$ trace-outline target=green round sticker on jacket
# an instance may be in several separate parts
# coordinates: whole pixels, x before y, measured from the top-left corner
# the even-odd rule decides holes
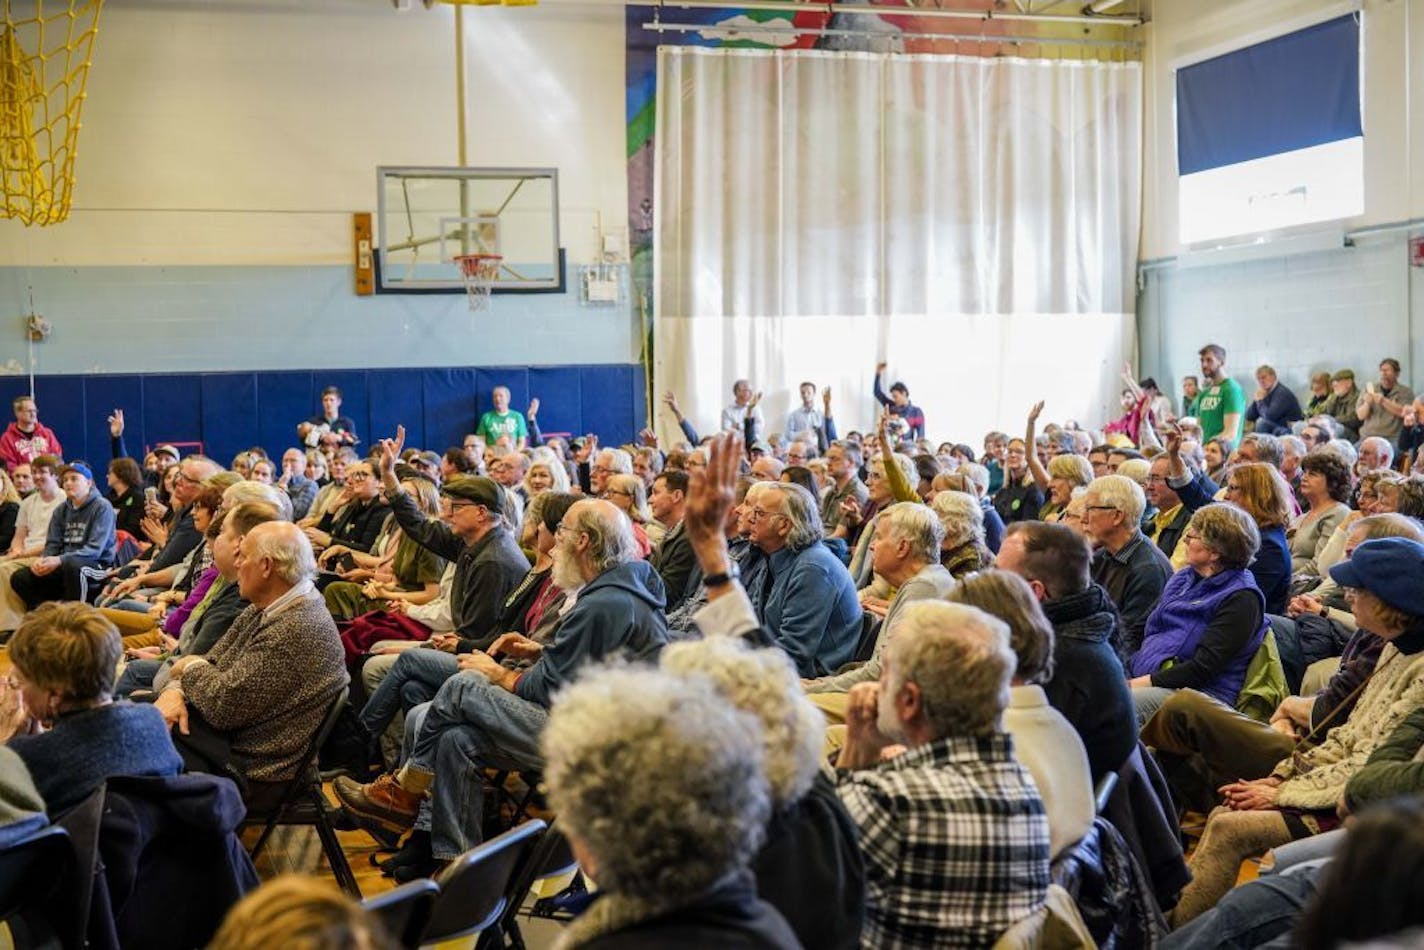
[[[1022,501],[1021,499],[1014,499],[1011,504],[1011,510],[1016,511],[1021,507]]]

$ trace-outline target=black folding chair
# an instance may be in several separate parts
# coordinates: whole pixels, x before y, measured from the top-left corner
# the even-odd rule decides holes
[[[364,900],[361,906],[378,919],[386,931],[402,948],[419,948],[421,935],[426,927],[440,891],[439,885],[430,879],[418,879],[402,885],[386,893]]]
[[[54,919],[57,908],[54,899],[62,891],[73,887],[76,854],[65,829],[49,825],[0,850],[0,923],[9,924],[15,947],[59,947],[82,935],[82,923],[76,932],[64,935],[59,932],[68,922]]]
[[[263,830],[249,853],[256,861],[276,826],[315,826],[325,855],[340,888],[358,901],[362,894],[332,825],[327,801],[323,793],[318,762],[319,753],[347,703],[347,693],[343,689],[334,699],[325,717],[304,754],[297,774],[285,783],[269,783],[261,791],[250,790],[247,798],[248,814],[244,822],[245,828],[262,824]]]
[[[422,946],[490,931],[499,923],[508,904],[512,881],[527,861],[547,828],[543,821],[533,820],[504,833],[459,856],[436,877],[440,892],[427,925],[419,941]],[[498,929],[493,929],[491,936],[498,936]]]
[[[507,903],[499,923],[499,929],[509,946],[524,950],[525,945],[517,918],[524,901],[538,882],[562,876],[579,868],[567,838],[556,830],[551,823],[523,866],[513,879],[507,897]]]

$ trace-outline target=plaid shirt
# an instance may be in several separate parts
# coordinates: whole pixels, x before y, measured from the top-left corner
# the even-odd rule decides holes
[[[861,941],[866,948],[935,947],[988,947],[1013,924],[1035,912],[1045,902],[1049,879],[1050,836],[1043,802],[1026,770],[1014,758],[1011,736],[998,733],[985,738],[951,737],[916,747],[874,769],[838,773],[838,793],[860,829],[868,889],[867,915]]]

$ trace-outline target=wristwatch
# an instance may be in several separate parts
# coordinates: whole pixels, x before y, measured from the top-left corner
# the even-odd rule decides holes
[[[704,578],[704,585],[707,587],[718,587],[729,583],[740,578],[740,572],[738,564],[734,561],[730,561],[728,569],[724,572],[708,575]]]

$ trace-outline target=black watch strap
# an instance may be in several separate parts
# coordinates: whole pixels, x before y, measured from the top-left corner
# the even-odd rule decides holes
[[[708,587],[715,587],[724,585],[740,578],[740,572],[738,564],[734,561],[730,563],[727,571],[709,575],[704,578],[704,585]]]

